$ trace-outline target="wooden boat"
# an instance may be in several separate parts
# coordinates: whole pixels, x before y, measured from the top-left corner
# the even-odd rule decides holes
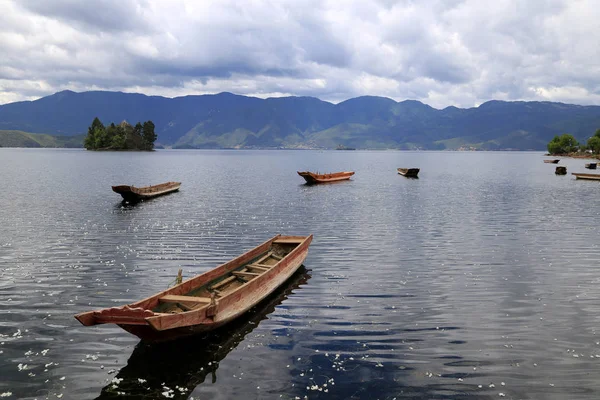
[[[585,168],[590,169],[597,169],[597,163],[586,163],[585,166]]]
[[[125,366],[121,368],[116,376],[120,380],[119,391],[123,398],[137,398],[156,399],[163,398],[164,386],[186,388],[188,393],[192,393],[197,386],[211,381],[210,376],[216,377],[220,362],[224,359],[256,328],[292,293],[302,289],[311,276],[304,267],[300,267],[296,273],[270,296],[239,318],[219,329],[173,341],[136,346]],[[115,398],[114,382],[110,382],[102,391],[98,399]],[[138,380],[141,375],[150,382],[165,382],[161,385],[140,386]],[[170,369],[165,375],[165,365]]]
[[[76,319],[86,326],[109,323],[113,323],[146,341],[159,341],[215,329],[239,317],[274,291],[288,279],[301,266],[307,255],[312,236],[285,236],[277,235],[259,246],[218,267],[183,282],[169,289],[132,304],[86,312],[75,315]]]
[[[355,173],[352,171],[338,172],[326,174],[322,174],[314,173],[307,171],[301,172],[297,171],[298,175],[302,176],[308,184],[321,183],[336,182],[334,181],[348,180]]]
[[[557,166],[555,170],[555,174],[558,175],[566,175],[567,173],[567,167],[565,166]]]
[[[600,180],[600,174],[580,173],[571,173],[577,178],[575,179],[592,180]]]
[[[560,160],[558,159],[548,160],[550,159],[546,159],[542,161],[544,161],[544,163],[550,163],[555,164],[559,163]]]
[[[124,185],[112,186],[113,191],[120,194],[126,201],[138,201],[148,199],[173,192],[178,191],[181,185],[181,182],[167,182],[161,184],[143,187],[139,187]]]
[[[402,175],[406,177],[410,177],[417,178],[420,170],[419,168],[397,168],[398,174]]]

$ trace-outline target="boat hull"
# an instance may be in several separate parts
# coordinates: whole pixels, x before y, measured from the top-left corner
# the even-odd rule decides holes
[[[398,174],[399,174],[406,177],[417,178],[418,178],[418,174],[420,171],[420,169],[418,168],[397,168]]]
[[[544,163],[556,164],[559,163],[560,160],[559,159],[547,160],[549,159],[545,160],[544,159]]]
[[[88,326],[106,323],[114,323],[145,341],[164,341],[179,337],[212,330],[231,322],[259,303],[273,292],[292,276],[301,266],[307,255],[312,236],[302,237],[279,235],[227,263],[184,282],[170,289],[138,302],[123,306],[81,313],[75,316],[82,324]],[[268,270],[217,299],[211,299],[210,303],[196,309],[184,312],[170,313],[154,311],[164,298],[189,299],[201,299],[200,297],[184,296],[202,286],[223,278],[229,274],[233,275],[238,270],[262,255],[269,252],[273,245],[295,247]]]
[[[307,184],[329,183],[338,181],[349,180],[355,173],[351,171],[338,172],[329,174],[318,174],[307,171],[297,171],[298,175],[304,178]]]
[[[587,180],[591,180],[600,181],[600,174],[579,173],[571,173],[577,178],[575,179]]]
[[[168,182],[162,184],[144,187],[139,187],[124,185],[112,186],[112,190],[122,196],[124,200],[132,202],[140,201],[149,199],[178,191],[182,183],[178,182]]]

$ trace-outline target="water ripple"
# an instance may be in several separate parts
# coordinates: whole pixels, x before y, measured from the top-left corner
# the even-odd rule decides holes
[[[159,151],[153,154],[92,153],[76,150],[36,150],[0,149],[0,164],[6,189],[0,193],[0,369],[0,393],[13,392],[12,398],[117,398],[121,392],[132,398],[161,398],[168,387],[176,398],[296,398],[409,398],[413,399],[498,398],[598,398],[600,385],[595,378],[600,360],[597,320],[600,310],[598,211],[591,199],[598,197],[600,186],[555,176],[537,153],[237,151]],[[187,277],[209,270],[278,233],[315,234],[306,263],[310,275],[238,323],[213,336],[159,348],[147,347],[114,326],[84,328],[71,317],[79,311],[131,302],[167,288],[181,268]],[[123,204],[109,186],[118,183],[147,184],[176,179],[183,181],[181,192],[132,206]],[[352,181],[323,186],[303,186],[295,170],[356,170]],[[407,180],[394,172],[401,166],[421,167],[420,180]],[[571,172],[583,169],[583,160],[562,160]]]

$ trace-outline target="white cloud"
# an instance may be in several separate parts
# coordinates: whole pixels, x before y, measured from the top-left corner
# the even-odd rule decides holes
[[[0,103],[36,98],[64,89],[79,90],[98,89],[132,91],[156,95],[173,96],[227,91],[256,96],[309,95],[336,102],[360,95],[388,96],[397,100],[416,99],[440,108],[450,105],[470,107],[491,99],[564,101],[582,104],[600,104],[600,50],[596,38],[600,8],[595,0],[499,0],[492,2],[473,0],[326,1],[304,0],[285,2],[270,0],[237,1],[153,0],[103,0],[89,3],[76,0],[0,0],[0,55]]]

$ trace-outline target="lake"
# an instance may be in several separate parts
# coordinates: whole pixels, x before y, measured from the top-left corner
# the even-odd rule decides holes
[[[275,398],[344,399],[493,399],[596,399],[600,397],[600,293],[599,184],[553,174],[555,165],[542,163],[543,153],[510,152],[291,151],[163,150],[152,153],[96,152],[61,149],[0,149],[0,168],[3,186],[0,198],[0,397],[25,399],[166,398],[187,399]],[[83,327],[73,317],[75,313],[132,302],[169,287],[182,267],[185,278],[207,271],[278,234],[315,235],[303,268],[279,291],[245,317],[217,333],[159,345],[147,345],[116,326]],[[183,182],[180,192],[126,207],[109,186],[119,184],[149,185],[173,180]],[[306,186],[297,170],[356,171],[352,180],[335,184]],[[419,179],[408,179],[396,174],[397,167],[420,167]],[[562,159],[569,172],[584,172],[584,160]]]

